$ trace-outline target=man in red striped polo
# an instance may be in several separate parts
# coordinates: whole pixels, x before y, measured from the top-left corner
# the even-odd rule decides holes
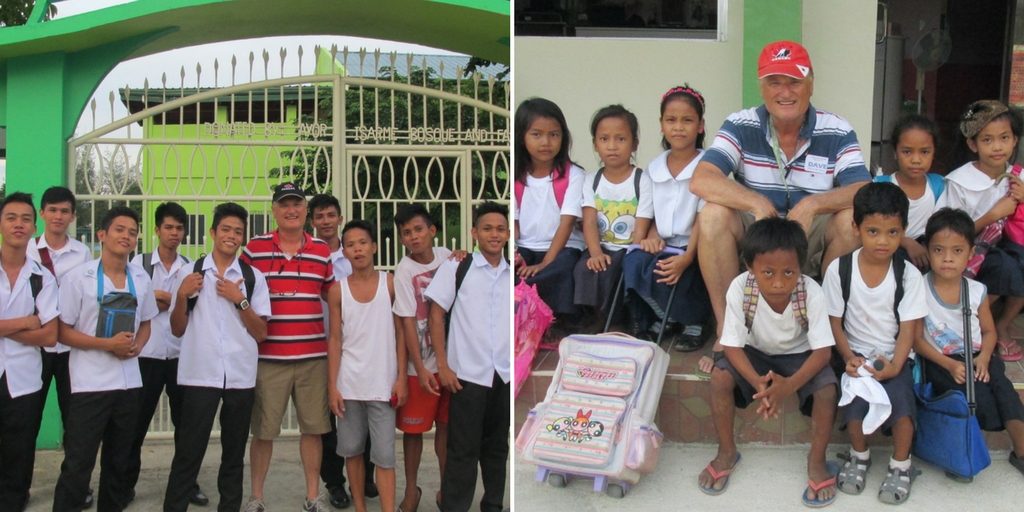
[[[264,485],[269,469],[273,448],[289,398],[293,398],[301,435],[300,450],[306,485],[304,511],[323,510],[317,498],[322,447],[321,435],[330,431],[327,401],[327,337],[333,346],[340,342],[340,301],[338,288],[334,279],[329,245],[303,231],[307,214],[305,194],[295,183],[285,182],[274,188],[272,212],[279,229],[270,233],[252,238],[243,250],[241,260],[265,273],[270,293],[271,313],[266,340],[260,345],[250,448],[252,496],[245,509],[249,512],[264,512]],[[329,315],[330,327],[325,335],[324,314]],[[326,312],[321,303],[321,297],[328,304]]]

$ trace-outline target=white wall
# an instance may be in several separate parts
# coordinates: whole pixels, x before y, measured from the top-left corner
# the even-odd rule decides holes
[[[513,51],[514,105],[529,97],[541,96],[556,102],[566,114],[574,140],[572,158],[588,169],[596,169],[598,163],[589,132],[590,118],[597,109],[612,103],[621,103],[636,114],[640,121],[639,165],[644,166],[660,152],[659,107],[661,95],[669,88],[685,81],[702,92],[707,102],[706,123],[709,143],[726,116],[742,108],[743,22],[743,0],[729,0],[727,4],[725,41],[690,40],[515,37]],[[875,0],[803,0],[803,43],[809,48],[815,69],[815,92],[812,101],[816,107],[832,111],[850,120],[860,137],[862,148],[869,150],[874,60]]]
[[[516,37],[514,42],[513,63],[515,105],[530,97],[541,96],[556,102],[566,115],[574,141],[572,158],[589,170],[598,168],[598,160],[592,146],[589,125],[592,116],[600,107],[619,102],[637,115],[640,122],[639,165],[643,167],[660,152],[659,110],[661,95],[671,87],[686,82],[703,93],[707,103],[706,122],[709,142],[726,115],[740,107],[742,90],[738,69],[742,59],[742,0],[728,1],[727,41],[652,39],[624,39]]]
[[[854,127],[866,159],[869,158],[872,116],[875,52],[876,1],[870,0],[842,1],[834,0],[803,0],[803,43],[810,53],[815,73],[815,87],[812,102],[816,108],[831,111],[847,119]]]

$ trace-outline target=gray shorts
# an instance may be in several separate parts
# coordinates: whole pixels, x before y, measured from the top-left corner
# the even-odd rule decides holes
[[[344,416],[338,420],[337,428],[338,432],[337,455],[347,458],[362,455],[365,450],[365,443],[368,432],[371,440],[370,460],[378,467],[389,469],[396,467],[395,443],[396,433],[396,411],[385,401],[344,400],[345,410]]]
[[[801,368],[810,355],[811,351],[801,353],[772,355],[763,352],[746,345],[743,350],[755,371],[760,375],[766,375],[769,370],[789,378]],[[814,392],[826,386],[838,386],[838,380],[830,367],[826,365],[813,377],[797,391],[800,412],[806,416],[811,416]],[[739,408],[746,408],[752,401],[756,390],[732,367],[727,358],[723,357],[716,364],[716,368],[729,372],[735,381],[734,394],[735,405]]]

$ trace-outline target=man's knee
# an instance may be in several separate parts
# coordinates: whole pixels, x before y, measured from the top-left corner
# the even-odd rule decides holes
[[[714,203],[707,203],[697,217],[698,222],[702,231],[708,233],[714,233],[718,234],[726,232],[735,234],[740,225],[739,214],[737,211],[725,206]]]
[[[829,221],[827,231],[826,242],[830,244],[835,242],[846,243],[858,240],[857,233],[853,224],[853,208],[847,208],[834,213]]]

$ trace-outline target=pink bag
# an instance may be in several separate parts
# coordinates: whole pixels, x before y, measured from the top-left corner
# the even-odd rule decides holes
[[[544,333],[553,322],[553,313],[549,306],[539,297],[535,285],[527,285],[524,279],[514,289],[515,309],[514,323],[515,327],[514,396],[518,396],[523,383],[530,374],[532,362]]]
[[[1013,214],[1006,218],[1006,223],[1004,227],[1004,234],[1010,241],[1020,245],[1024,245],[1024,204],[1019,204]],[[1010,172],[1014,176],[1020,176],[1022,168],[1019,164],[1015,164]]]

